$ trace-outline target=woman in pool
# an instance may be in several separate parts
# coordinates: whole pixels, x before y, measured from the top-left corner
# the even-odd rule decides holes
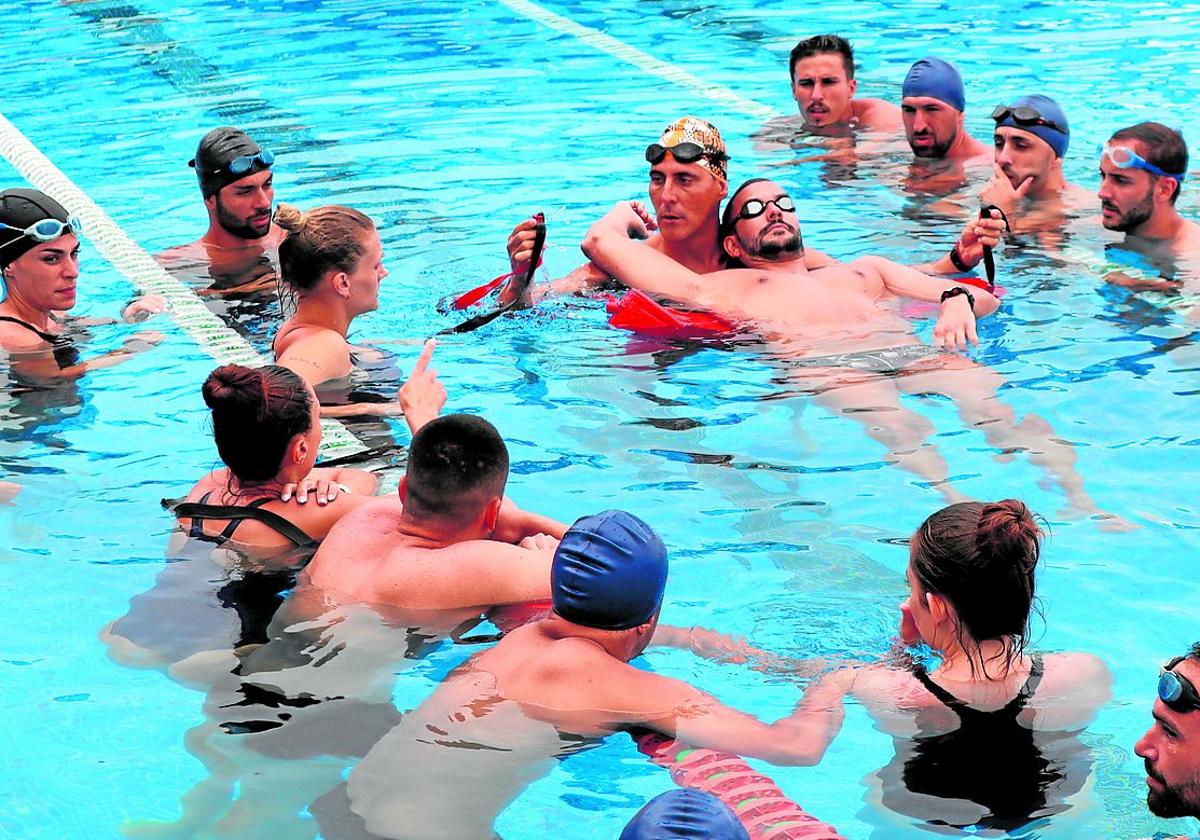
[[[351,208],[331,204],[304,213],[284,203],[276,209],[275,222],[289,233],[279,249],[281,279],[293,290],[297,301],[295,313],[277,332],[272,345],[277,363],[295,371],[317,390],[320,396],[322,417],[343,417],[367,415],[395,416],[403,413],[399,400],[376,402],[350,402],[339,392],[338,380],[345,381],[358,366],[380,355],[376,351],[352,346],[346,338],[354,317],[377,309],[380,281],[389,274],[382,264],[381,239],[369,216]]]
[[[927,671],[921,664],[881,664],[838,671],[811,685],[795,715],[811,720],[813,764],[819,760],[842,725],[844,696],[850,694],[865,706],[878,727],[895,738],[896,759],[881,772],[882,802],[890,808],[933,825],[1008,830],[1067,808],[1064,799],[1079,789],[1090,773],[1090,759],[1077,735],[1109,696],[1111,678],[1105,665],[1093,655],[1080,653],[1037,654],[1026,651],[1042,533],[1030,511],[1019,501],[1010,499],[995,503],[968,502],[951,505],[930,516],[912,536],[907,576],[911,594],[901,606],[900,634],[905,645],[926,644],[941,656],[937,667]]]
[[[64,314],[76,304],[80,223],[56,201],[38,190],[13,189],[0,192],[0,317],[0,349],[8,354],[17,372],[36,379],[71,379],[93,369],[111,366],[159,343],[161,335],[145,331],[125,340],[123,347],[82,361]],[[152,294],[134,301],[123,311],[123,319],[129,323],[165,310],[165,300]],[[105,321],[89,321],[80,324],[97,324]]]

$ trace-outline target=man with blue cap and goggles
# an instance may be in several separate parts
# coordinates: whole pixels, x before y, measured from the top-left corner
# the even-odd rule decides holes
[[[1164,245],[1178,256],[1193,255],[1200,251],[1200,225],[1180,216],[1175,205],[1185,179],[1188,162],[1188,149],[1181,133],[1157,122],[1144,122],[1117,131],[1103,148],[1099,164],[1101,183],[1098,193],[1101,203],[1103,227]]]
[[[271,151],[262,148],[241,129],[225,126],[211,130],[201,139],[194,157],[188,164],[194,169],[209,219],[208,230],[199,240],[167,250],[156,257],[173,274],[207,287],[210,294],[251,292],[261,290],[274,290],[278,247],[285,234],[272,220],[274,193],[272,166],[276,158]]]
[[[599,745],[604,737],[619,731],[649,729],[688,743],[789,765],[810,764],[816,758],[805,744],[805,730],[788,716],[771,725],[729,707],[689,683],[629,665],[653,641],[725,658],[764,655],[702,630],[684,631],[657,625],[669,568],[666,549],[656,532],[640,518],[623,511],[611,510],[576,521],[559,543],[551,565],[552,612],[547,618],[512,630],[493,648],[476,656],[452,673],[437,690],[377,743],[351,774],[346,789],[352,811],[372,834],[387,837],[453,837],[457,840],[492,840],[496,816],[531,783],[552,770],[556,759]]]
[[[905,78],[902,89],[901,111],[907,138],[914,155],[921,159],[968,159],[987,155],[989,151],[986,145],[970,136],[964,125],[965,93],[961,76],[953,64],[932,55],[919,60],[912,65]]]
[[[1063,174],[1063,162],[1069,145],[1070,130],[1066,115],[1056,101],[1047,96],[1036,94],[1019,97],[1010,104],[1000,104],[993,110],[995,155],[993,178],[981,193],[981,199],[1002,209],[1015,228],[1024,229],[1039,226],[1039,221],[1061,224],[1063,212],[1087,206],[1092,200],[1089,191],[1067,182]]]
[[[1158,698],[1153,707],[1154,724],[1135,745],[1135,753],[1144,759],[1148,786],[1147,803],[1150,810],[1159,817],[1200,817],[1200,694],[1197,689],[1200,679],[1200,643],[1195,643],[1187,654],[1173,658],[1163,666],[1158,683]]]

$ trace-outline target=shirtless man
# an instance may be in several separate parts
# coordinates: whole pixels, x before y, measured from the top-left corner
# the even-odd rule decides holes
[[[1162,279],[1140,280],[1120,272],[1108,275],[1108,280],[1121,285],[1172,292],[1180,290],[1180,273],[1193,278],[1200,273],[1200,224],[1182,217],[1175,207],[1188,165],[1188,150],[1181,133],[1155,122],[1143,122],[1120,130],[1112,135],[1101,154],[1100,165],[1101,186],[1098,193],[1101,203],[1103,227],[1124,233],[1123,246],[1150,258],[1162,272]]]
[[[967,133],[964,122],[965,94],[961,76],[953,64],[929,55],[913,63],[905,78],[902,89],[901,114],[908,142],[915,157],[906,184],[909,189],[930,192],[948,192],[966,183],[965,166],[985,163],[991,156],[989,147]]]
[[[993,177],[981,193],[981,199],[1002,209],[1008,217],[1014,231],[1025,231],[1060,226],[1066,217],[1091,204],[1093,199],[1086,188],[1067,182],[1063,174],[1063,162],[1069,145],[1070,129],[1065,113],[1054,99],[1038,94],[1018,97],[1011,105],[1000,105],[993,111],[995,156]]]
[[[476,615],[495,605],[523,603],[549,597],[549,560],[567,525],[520,509],[504,498],[509,462],[507,448],[493,426],[482,418],[460,414],[443,416],[424,424],[413,437],[406,474],[400,483],[398,496],[372,500],[342,519],[328,534],[306,571],[307,584],[339,602],[353,601],[410,610],[468,609]]]
[[[233,127],[219,127],[207,133],[200,142],[195,156],[188,164],[195,169],[209,220],[208,231],[198,240],[163,251],[155,257],[172,274],[203,287],[197,293],[215,296],[242,295],[275,289],[278,246],[284,237],[283,231],[272,222],[274,154],[263,149],[241,130]]]
[[[728,194],[727,171],[728,157],[719,132],[714,125],[694,117],[684,117],[667,127],[658,141],[647,148],[645,157],[650,164],[649,195],[658,220],[657,232],[644,244],[694,272],[704,274],[725,268],[726,255],[720,242],[720,204]],[[955,247],[961,261],[957,264],[948,255],[921,267],[931,272],[949,274],[972,267],[983,259],[983,244],[994,245],[1003,222],[985,219],[968,222]],[[609,275],[590,262],[563,277],[529,291],[531,302],[551,294],[575,294],[609,279]],[[525,271],[533,250],[535,222],[527,219],[515,226],[508,240],[508,252],[514,275]],[[834,264],[835,258],[811,248],[802,250],[805,266],[811,270]]]
[[[353,772],[346,787],[350,811],[338,807],[332,797],[311,808],[328,836],[360,836],[364,827],[373,837],[470,840],[492,840],[494,818],[530,783],[552,770],[558,758],[595,746],[615,732],[645,728],[703,747],[759,758],[779,764],[805,764],[811,757],[796,748],[800,733],[787,717],[771,725],[728,707],[690,684],[631,666],[654,636],[668,572],[667,553],[657,534],[640,519],[622,511],[609,511],[576,521],[555,552],[551,574],[553,612],[543,620],[511,631],[499,644],[456,669],[432,695],[375,745]]]
[[[1100,514],[1074,469],[1075,456],[1069,444],[1059,441],[1046,420],[1031,414],[1018,424],[1011,408],[1000,402],[995,393],[1005,383],[997,374],[962,357],[939,352],[921,343],[891,301],[898,297],[941,303],[933,340],[939,347],[962,348],[977,341],[974,317],[992,313],[999,303],[991,293],[945,278],[936,278],[878,257],[867,257],[811,272],[800,258],[800,224],[787,192],[769,180],[753,180],[739,188],[726,206],[724,248],[746,267],[702,276],[631,241],[630,234],[644,236],[649,218],[629,204],[619,204],[589,230],[582,249],[591,260],[628,285],[748,324],[777,344],[782,355],[794,361],[793,377],[825,407],[845,413],[867,426],[868,434],[888,447],[896,464],[925,478],[951,501],[963,498],[948,483],[946,462],[925,440],[933,430],[929,421],[899,403],[900,392],[945,394],[953,399],[967,425],[979,427],[996,450],[1029,452],[1031,460],[1047,469],[1067,493],[1070,514]]]
[[[1154,723],[1135,745],[1135,753],[1144,759],[1148,786],[1147,802],[1151,812],[1160,817],[1200,817],[1200,697],[1196,687],[1200,682],[1200,643],[1196,643],[1185,655],[1174,658],[1164,666],[1159,680],[1158,695],[1153,711]]]
[[[855,97],[857,88],[853,50],[848,41],[834,34],[813,36],[798,43],[790,55],[789,71],[793,94],[807,129],[815,133],[828,133],[830,129],[844,131],[857,126],[865,129],[898,130],[902,124],[900,110],[893,104],[878,98]]]

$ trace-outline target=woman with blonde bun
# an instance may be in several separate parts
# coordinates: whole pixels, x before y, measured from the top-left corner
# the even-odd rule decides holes
[[[904,646],[926,645],[938,660],[931,669],[907,655],[895,661],[839,670],[810,685],[794,716],[807,722],[811,763],[817,764],[842,725],[844,696],[850,695],[863,704],[879,728],[893,737],[896,756],[877,776],[883,805],[922,822],[927,830],[944,831],[949,827],[975,832],[1011,831],[1069,808],[1068,798],[1082,788],[1092,769],[1088,751],[1078,736],[1110,695],[1111,675],[1101,659],[1086,653],[1035,653],[1027,650],[1030,615],[1035,603],[1035,573],[1043,534],[1033,514],[1017,499],[991,503],[967,502],[951,505],[929,516],[912,537],[907,575],[911,595],[900,607],[900,638]]]
[[[330,205],[303,212],[287,204],[279,204],[274,221],[289,234],[279,248],[281,278],[296,296],[296,312],[278,331],[272,344],[277,363],[294,371],[320,392],[325,384],[350,376],[360,351],[346,340],[353,318],[377,308],[380,283],[388,274],[382,263],[382,243],[371,218],[352,208]],[[412,374],[399,391],[396,401],[334,405],[322,400],[321,416],[336,417],[369,415],[392,416],[403,414],[413,431],[437,415],[446,399],[445,389],[428,366],[435,342],[427,341]]]

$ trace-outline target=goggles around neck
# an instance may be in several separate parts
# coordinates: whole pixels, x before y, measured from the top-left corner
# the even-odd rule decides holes
[[[231,159],[224,167],[211,171],[215,174],[226,170],[231,174],[240,175],[250,171],[257,162],[268,168],[273,165],[276,156],[270,151],[262,148],[256,155],[244,155]]]
[[[662,161],[667,152],[671,153],[678,162],[686,164],[693,163],[705,158],[714,161],[724,161],[728,157],[725,153],[706,150],[702,145],[685,141],[669,147],[656,143],[648,145],[645,154],[645,159],[652,164],[657,164]]]
[[[742,206],[734,219],[734,223],[741,220],[755,218],[763,214],[769,205],[774,204],[781,212],[795,212],[795,205],[789,195],[781,195],[776,198],[764,201],[756,199],[749,199]]]
[[[1200,709],[1200,695],[1193,684],[1185,677],[1175,672],[1174,668],[1188,656],[1178,656],[1166,663],[1161,670],[1158,685],[1158,695],[1160,700],[1175,712],[1185,713]]]
[[[1181,182],[1184,178],[1185,173],[1169,173],[1144,159],[1127,146],[1119,146],[1106,145],[1102,148],[1101,155],[1102,159],[1106,158],[1115,166],[1120,169],[1138,168],[1159,176],[1175,179]]]
[[[46,219],[36,222],[24,229],[0,223],[0,229],[16,231],[29,238],[41,243],[49,242],[69,232],[81,236],[83,229],[81,221],[75,216],[71,216],[65,221],[54,219]],[[1,248],[20,240],[15,239],[0,246]]]
[[[1020,126],[1036,125],[1046,127],[1065,135],[1069,134],[1068,130],[1055,122],[1045,117],[1035,108],[1028,106],[1022,106],[1012,107],[1001,104],[996,107],[991,116],[994,121],[999,122],[1011,117],[1016,124]]]

